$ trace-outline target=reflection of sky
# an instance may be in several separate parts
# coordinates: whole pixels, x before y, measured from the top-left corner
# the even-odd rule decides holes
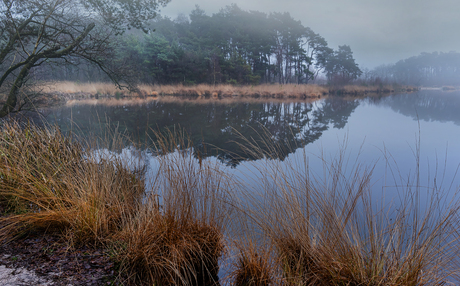
[[[420,138],[420,180],[421,190],[420,194],[423,198],[427,186],[434,187],[434,183],[441,190],[448,191],[453,195],[460,184],[460,176],[455,175],[460,162],[460,127],[451,122],[425,121],[418,122],[410,117],[400,114],[385,106],[362,103],[356,109],[349,118],[345,128],[340,129],[329,127],[318,140],[289,155],[287,159],[301,163],[304,149],[307,154],[311,174],[323,180],[324,169],[320,157],[324,156],[329,162],[338,156],[339,152],[344,149],[347,160],[347,172],[351,172],[355,163],[371,167],[375,164],[372,180],[372,188],[377,198],[385,196],[389,201],[406,189],[400,185],[416,185],[417,160],[415,155],[417,145]],[[243,180],[248,189],[257,190],[258,179],[246,177],[254,176],[258,173],[257,169],[270,163],[270,161],[260,161],[256,162],[242,162],[238,167],[236,173],[241,174]]]
[[[221,169],[240,178],[244,191],[251,194],[254,198],[263,197],[256,193],[261,189],[260,171],[272,164],[277,164],[282,168],[286,163],[303,164],[303,151],[307,153],[310,173],[319,179],[323,179],[323,165],[319,157],[324,156],[327,161],[333,160],[344,147],[347,166],[345,174],[351,176],[354,164],[358,163],[367,166],[375,166],[374,173],[371,181],[374,201],[385,204],[397,201],[400,194],[407,189],[406,185],[416,185],[415,176],[417,170],[415,151],[420,138],[420,182],[422,189],[411,188],[420,195],[421,207],[429,203],[426,186],[436,186],[449,192],[449,197],[453,197],[460,184],[459,176],[455,177],[457,168],[460,163],[460,126],[451,121],[437,120],[438,116],[433,112],[431,120],[415,120],[412,114],[402,112],[394,109],[394,102],[388,98],[382,100],[380,105],[364,101],[357,106],[348,118],[344,128],[334,128],[333,123],[329,123],[328,129],[324,131],[319,139],[289,155],[284,162],[274,162],[269,160],[243,161],[235,168],[222,165]],[[148,154],[147,159],[151,167],[150,174],[154,174],[158,167],[158,162]],[[220,164],[215,157],[209,157],[205,160],[214,164]],[[313,109],[309,114],[318,108],[322,103],[314,104]],[[428,106],[425,112],[435,108]],[[385,159],[385,153],[389,159],[389,165]],[[292,113],[292,106],[287,106]],[[407,105],[405,110],[411,109]]]
[[[451,191],[455,191],[460,182],[455,176],[457,168],[460,163],[460,128],[451,122],[423,121],[418,122],[409,117],[396,113],[390,109],[370,104],[361,104],[348,119],[348,123],[344,129],[330,129],[324,132],[319,140],[305,147],[308,153],[320,154],[321,149],[328,157],[338,153],[341,144],[346,137],[347,152],[352,162],[360,150],[359,162],[366,165],[371,165],[377,162],[373,177],[374,181],[373,189],[377,191],[386,186],[391,188],[384,188],[388,192],[396,189],[390,186],[402,183],[413,182],[416,169],[416,159],[415,155],[418,139],[420,139],[420,182],[422,186],[433,186],[435,176],[437,186],[449,189],[453,179],[454,185]],[[393,171],[385,168],[386,162],[384,153],[386,153]]]

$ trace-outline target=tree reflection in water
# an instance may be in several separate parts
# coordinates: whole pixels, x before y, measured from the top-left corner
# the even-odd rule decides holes
[[[258,159],[243,151],[236,142],[242,141],[238,134],[250,139],[261,140],[261,135],[270,134],[274,144],[280,147],[280,152],[272,155],[281,160],[296,149],[304,146],[315,141],[330,127],[341,128],[345,126],[350,115],[359,104],[359,100],[347,100],[337,97],[333,97],[313,102],[279,103],[251,103],[243,102],[227,104],[216,102],[201,103],[185,102],[169,102],[155,101],[138,105],[116,105],[112,106],[102,105],[78,105],[56,109],[48,115],[49,122],[58,124],[65,131],[69,131],[71,119],[76,129],[84,134],[102,132],[109,123],[112,127],[118,125],[120,130],[128,132],[133,139],[141,144],[148,143],[151,138],[155,140],[153,130],[177,129],[179,127],[185,129],[193,142],[196,156],[215,156],[221,161],[234,167],[238,165],[240,161]],[[264,151],[268,151],[264,145],[260,145]]]

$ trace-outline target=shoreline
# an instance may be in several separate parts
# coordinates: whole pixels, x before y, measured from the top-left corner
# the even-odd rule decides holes
[[[126,89],[121,90],[111,83],[86,83],[82,84],[73,82],[57,82],[55,83],[44,83],[40,84],[38,89],[45,94],[67,94],[76,97],[82,96],[84,97],[91,96],[97,98],[110,96],[114,97],[141,96],[139,97],[172,96],[198,98],[220,98],[239,97],[289,99],[297,98],[301,99],[314,98],[330,95],[363,95],[375,93],[414,92],[420,89],[412,86],[393,86],[389,85],[381,86],[366,86],[356,85],[334,86],[327,86],[312,84],[287,84],[283,85],[275,84],[267,84],[248,86],[218,85],[213,85],[201,84],[192,86],[176,85],[146,85],[142,84],[137,86],[135,91],[130,91]]]
[[[90,100],[85,104],[96,104],[104,100],[121,100],[125,99],[132,100],[148,101],[159,100],[168,102],[186,100],[193,101],[199,103],[212,101],[226,103],[232,103],[236,101],[254,102],[277,101],[283,102],[290,101],[308,101],[312,102],[329,96],[350,97],[374,95],[386,95],[396,93],[407,93],[419,91],[420,88],[408,86],[368,86],[350,85],[338,87],[330,87],[311,84],[305,85],[288,84],[284,85],[267,84],[254,86],[206,85],[185,86],[181,85],[138,85],[136,91],[130,91],[126,89],[121,90],[111,83],[86,83],[82,84],[74,82],[58,82],[54,83],[40,83],[35,90],[41,95],[35,99],[37,104],[44,107],[59,104],[71,105],[80,100]],[[1,105],[5,100],[0,100]]]

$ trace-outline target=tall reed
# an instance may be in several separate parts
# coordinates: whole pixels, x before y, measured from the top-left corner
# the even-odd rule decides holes
[[[102,242],[118,229],[123,215],[136,211],[144,191],[144,170],[142,166],[132,169],[121,159],[109,153],[102,155],[93,151],[89,143],[70,139],[62,134],[58,128],[52,127],[41,128],[31,124],[23,125],[16,122],[4,122],[0,132],[0,201],[5,207],[9,215],[1,218],[0,238],[4,239],[9,236],[37,229],[57,229],[68,232],[75,241],[88,242]]]
[[[284,147],[271,144],[271,135],[267,133],[259,140],[245,139],[244,148],[262,161],[255,162],[256,187],[251,191],[244,191],[245,201],[241,207],[249,220],[252,230],[262,233],[261,237],[273,246],[272,258],[276,260],[283,285],[443,285],[450,282],[455,283],[460,270],[458,262],[460,247],[458,239],[459,221],[459,209],[458,198],[452,200],[436,186],[421,187],[417,179],[415,186],[405,182],[395,182],[398,186],[406,185],[392,201],[383,194],[372,193],[373,166],[365,167],[359,163],[359,158],[348,158],[344,150],[331,160],[323,159],[323,172],[321,176],[311,174],[308,162],[308,154],[304,152],[301,160],[288,159],[283,162],[273,160],[275,152],[282,152]],[[422,195],[427,201],[421,201]]]
[[[228,204],[231,187],[229,178],[221,171],[219,165],[194,156],[194,147],[184,132],[168,130],[164,133],[156,132],[153,150],[161,156],[154,157],[157,170],[150,175],[154,179],[152,183],[152,192],[147,195],[147,200],[137,214],[124,220],[123,231],[119,233],[118,240],[125,243],[119,249],[123,271],[131,274],[129,280],[136,285],[219,285],[219,259],[225,251],[224,235],[226,231],[227,220],[231,211]]]

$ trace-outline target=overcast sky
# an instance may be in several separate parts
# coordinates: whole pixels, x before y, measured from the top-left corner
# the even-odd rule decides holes
[[[255,10],[265,12],[288,12],[297,20],[325,38],[331,48],[337,49],[338,45],[346,44],[351,46],[355,59],[361,68],[372,68],[381,64],[394,63],[399,60],[425,52],[438,52],[460,51],[460,0],[317,0],[313,1],[305,0],[196,0],[172,0],[169,4],[161,10],[161,14],[174,19],[180,13],[188,15],[197,4],[209,15],[218,12],[220,8],[234,3],[244,10]]]

